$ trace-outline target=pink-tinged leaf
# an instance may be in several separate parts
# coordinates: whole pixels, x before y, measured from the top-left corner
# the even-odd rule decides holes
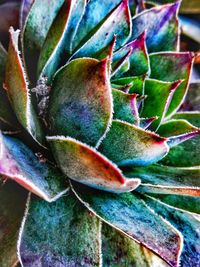
[[[200,167],[193,167],[189,168],[179,167],[172,167],[160,165],[155,165],[142,168],[133,168],[123,173],[128,177],[139,177],[142,183],[138,190],[141,192],[155,193],[162,194],[170,194],[187,195],[200,196]]]
[[[65,0],[59,12],[51,26],[46,38],[40,54],[38,65],[38,75],[48,77],[49,82],[51,82],[54,75],[58,68],[66,62],[68,57],[71,52],[71,43],[73,38],[75,34],[76,28],[80,20],[85,8],[86,1],[84,0],[69,1]]]
[[[6,177],[15,181],[30,191],[50,202],[55,200],[63,194],[68,190],[67,178],[62,175],[58,170],[47,162],[43,162],[39,160],[37,156],[24,144],[19,140],[9,136],[1,135],[0,146],[0,174]]]
[[[74,266],[96,267],[100,266],[101,258],[101,221],[93,215],[79,203],[72,193],[71,193],[66,196],[61,198],[54,203],[49,203],[32,197],[28,200],[26,213],[23,221],[18,244],[18,253],[21,265],[25,267],[45,266],[60,267],[68,266],[70,267]]]
[[[111,122],[113,109],[112,104],[112,98],[109,78],[108,75],[108,66],[109,60],[105,59],[101,61],[89,58],[83,58],[74,60],[67,64],[57,72],[52,85],[52,93],[50,97],[49,110],[49,120],[51,129],[55,135],[59,135],[70,136],[90,145],[94,146],[98,145],[106,133]]]
[[[12,0],[14,1],[3,1],[5,2],[4,4],[0,4],[0,42],[7,41],[8,37],[8,33],[10,26],[12,26],[16,28],[18,27],[19,16],[20,2],[16,0]]]
[[[111,127],[107,134],[105,138],[102,142],[99,148],[100,152],[105,155],[111,160],[120,166],[144,166],[152,164],[158,161],[164,157],[168,153],[169,149],[167,142],[166,144],[167,139],[148,131],[131,124],[117,120],[113,120]]]
[[[114,75],[118,69],[122,66],[127,59],[129,60],[130,66],[129,70],[124,74],[127,76],[137,76],[145,74],[148,72],[149,68],[148,63],[149,65],[148,58],[145,43],[145,32],[144,32],[137,38],[131,42],[125,45],[117,51],[114,53],[112,61],[112,68],[113,74],[111,75]]]
[[[128,0],[122,0],[120,4],[110,13],[97,31],[93,33],[92,37],[77,50],[73,56],[73,58],[85,57],[85,56],[89,57],[93,57],[95,58],[96,53],[101,50],[105,48],[113,39],[114,35],[116,35],[116,40],[115,49],[117,49],[123,45],[127,40],[130,35],[131,29],[131,21],[130,14],[128,6]]]
[[[179,232],[163,219],[155,214],[152,210],[147,207],[143,200],[141,200],[139,196],[133,193],[126,193],[118,195],[105,192],[101,192],[96,190],[89,190],[86,188],[81,188],[73,183],[73,191],[79,199],[87,208],[101,219],[127,236],[145,246],[161,257],[170,265],[174,267],[179,265],[179,257],[182,246],[182,240]]]
[[[99,189],[112,192],[120,193],[134,190],[140,183],[140,179],[126,179],[122,174],[120,170],[111,162],[97,151],[82,143],[74,139],[67,137],[48,137],[47,139],[50,143],[54,156],[59,166],[63,173],[73,180],[86,185]]]
[[[22,30],[25,24],[26,19],[33,3],[34,3],[34,0],[22,0],[21,2],[20,17],[20,29]]]
[[[162,5],[164,6],[157,6],[150,9],[146,10],[132,18],[133,27],[131,39],[136,39],[134,38],[138,37],[145,29],[147,34],[146,41],[147,47],[149,52],[168,51],[175,51],[179,50],[179,26],[177,17],[177,13],[179,8],[180,2],[175,2],[177,3]]]
[[[176,90],[173,97],[168,109],[166,116],[169,116],[176,112],[183,102],[188,90],[188,86],[194,58],[192,53],[186,52],[180,53],[170,52],[166,53],[165,52],[161,53],[150,54],[150,63],[151,71],[150,78],[157,79],[162,81],[173,82],[177,80],[183,80],[183,81]]]
[[[0,187],[0,233],[1,231],[0,240],[0,266],[3,267],[14,266],[18,263],[18,259],[16,251],[17,244],[18,234],[20,228],[20,224],[22,220],[25,208],[27,193],[15,183],[9,181],[9,182]]]
[[[179,231],[182,233],[183,239],[182,253],[180,255],[180,263],[178,266],[182,267],[191,266],[191,267],[200,265],[200,231],[199,233],[200,225],[200,220],[192,214],[186,212],[180,211],[161,202],[151,197],[145,196],[144,199],[146,204],[158,214],[158,216],[161,216],[175,227]]]
[[[140,118],[140,121],[139,126],[144,129],[147,129],[150,125],[151,127],[151,125],[154,121],[158,119],[158,118],[156,115],[155,117],[147,118]]]
[[[113,100],[114,104],[114,112],[113,117],[114,119],[118,119],[124,121],[138,125],[139,123],[139,116],[137,108],[137,99],[136,101],[137,94],[128,94],[116,89],[112,89]]]
[[[9,98],[14,111],[18,119],[21,124],[38,143],[43,144],[44,138],[42,128],[38,117],[31,102],[30,93],[28,86],[27,78],[23,66],[22,61],[20,57],[18,47],[18,43],[19,31],[14,31],[12,27],[10,30],[10,41],[7,60],[5,80],[5,88],[7,92]]]
[[[147,97],[144,101],[143,108],[141,114],[142,117],[149,117],[158,116],[158,119],[153,122],[151,126],[151,130],[156,130],[162,122],[165,117],[167,111],[176,89],[178,88],[182,81],[170,82],[164,82],[152,79],[153,80],[149,79],[145,81],[144,88],[145,94]]]

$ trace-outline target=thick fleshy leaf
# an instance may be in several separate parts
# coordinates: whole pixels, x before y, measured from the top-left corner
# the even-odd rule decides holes
[[[71,138],[59,137],[48,137],[47,139],[50,143],[54,156],[62,172],[70,178],[76,181],[98,189],[119,193],[134,190],[140,183],[140,179],[126,179],[122,174],[120,170],[111,162],[102,155],[95,150],[84,144],[76,140]]]
[[[163,158],[168,152],[168,146],[166,143],[166,139],[159,136],[151,132],[145,131],[145,130],[134,125],[117,120],[113,120],[111,127],[105,138],[102,142],[99,148],[100,152],[105,155],[111,160],[120,166],[144,166],[152,164]]]
[[[117,49],[123,45],[127,40],[130,35],[131,27],[131,21],[130,14],[128,6],[128,0],[122,0],[120,4],[114,9],[113,10],[102,23],[97,31],[94,30],[92,37],[76,51],[73,57],[74,58],[89,56],[90,57],[95,57],[96,53],[100,50],[104,49],[113,39],[114,35],[116,35],[116,38],[115,49]],[[80,30],[79,28],[78,31]]]
[[[20,226],[21,221],[23,217],[27,195],[25,191],[16,184],[11,182],[5,182],[7,183],[0,187],[0,233],[1,231],[0,240],[0,266],[3,267],[14,266],[17,264],[18,260],[16,251],[18,234]]]
[[[70,136],[88,144],[94,146],[98,144],[104,136],[111,122],[112,116],[112,97],[108,74],[108,59],[100,61],[88,58],[83,58],[81,59],[77,59],[72,61],[63,67],[56,75],[53,82],[49,106],[49,119],[51,128],[55,135],[59,135]]]
[[[75,193],[80,200],[90,210],[107,223],[125,234],[153,251],[161,257],[172,266],[178,266],[179,256],[181,245],[181,241],[179,233],[171,226],[159,217],[147,207],[143,201],[136,195],[132,193],[125,193],[120,195],[93,190],[83,189],[73,184]]]
[[[68,189],[67,179],[54,167],[47,162],[43,162],[39,160],[35,154],[24,144],[19,140],[9,136],[1,135],[0,146],[1,150],[0,161],[0,174],[14,180],[22,186],[50,202],[56,200],[60,196],[65,193]]]
[[[199,196],[189,196],[175,195],[171,195],[163,194],[165,195],[157,194],[152,194],[152,196],[169,205],[175,207],[179,209],[188,211],[194,213],[200,214],[200,200]]]
[[[139,121],[139,117],[137,107],[137,102],[136,100],[137,94],[127,94],[121,91],[116,89],[112,89],[113,100],[114,104],[114,112],[113,117],[114,119],[118,119],[124,121],[138,125]]]
[[[158,214],[168,221],[182,233],[183,237],[183,243],[182,252],[180,256],[180,267],[191,266],[199,266],[200,264],[200,235],[199,231],[200,227],[200,221],[191,214],[177,210],[171,207],[161,203],[152,198],[146,196],[145,200],[146,204]]]
[[[6,64],[7,54],[0,42],[0,108],[0,128],[3,129],[4,129],[5,126],[7,130],[16,126],[17,126],[16,118],[13,112],[7,97],[6,92],[3,88],[3,84],[5,75]]]
[[[146,267],[151,267],[150,263],[147,258],[143,247],[133,240],[124,235],[115,229],[103,223],[102,228],[102,250],[103,262],[103,266],[108,267],[112,266],[119,267],[123,266]]]
[[[128,77],[116,79],[113,79],[112,82],[113,83],[117,85],[126,86],[128,85],[129,87],[129,93],[135,93],[141,95],[145,94],[144,93],[144,82],[145,76],[136,76],[134,77]]]
[[[170,102],[173,97],[173,95],[178,86],[180,85],[181,81],[171,82],[164,82],[152,79],[147,79],[149,80],[145,80],[144,88],[145,94],[147,97],[144,101],[143,110],[142,108],[141,116],[144,117],[151,117],[158,116],[158,119],[154,121],[151,125],[151,129],[155,130],[157,129],[164,118],[168,108],[170,104]]]
[[[158,118],[156,115],[155,117],[145,118],[140,118],[140,122],[139,125],[141,128],[146,129],[150,126],[151,126],[151,125],[154,121],[158,119]]]
[[[189,89],[186,96],[184,100],[184,102],[181,108],[181,110],[190,111],[200,111],[200,97],[199,99],[200,93],[200,82],[198,83],[192,83],[189,85]]]
[[[71,1],[65,1],[60,10],[49,31],[41,51],[39,59],[38,68],[38,73],[39,75],[48,77],[49,82],[52,80],[53,76],[61,64],[66,62],[68,56],[71,50],[71,42],[73,37],[75,33],[76,27],[81,17],[85,7],[86,1],[84,0],[79,1],[79,0],[74,1],[70,0]]]
[[[122,66],[127,59],[127,55],[130,64],[130,68],[129,69],[125,74],[127,76],[137,76],[142,75],[147,73],[149,68],[148,65],[148,58],[145,43],[145,32],[144,32],[137,38],[131,42],[127,44],[120,49],[114,53],[112,61],[112,68],[113,74]]]
[[[180,106],[182,103],[187,92],[190,75],[192,67],[193,59],[193,54],[188,52],[179,53],[171,52],[166,53],[162,52],[164,53],[159,53],[151,54],[150,56],[150,60],[151,72],[150,77],[156,79],[164,81],[172,82],[176,80],[180,80],[180,79],[184,80],[179,86],[174,94],[173,98],[170,104],[166,115],[168,116],[175,112]]]
[[[54,203],[49,203],[32,197],[28,200],[28,204],[19,239],[18,247],[18,251],[20,258],[20,262],[24,267],[45,266],[52,266],[56,267],[67,266],[82,266],[95,267],[100,266],[100,245],[101,247],[100,234],[101,224],[99,220],[89,213],[76,199],[71,193],[68,196],[62,197]]]
[[[22,61],[19,55],[18,44],[19,31],[14,31],[12,27],[10,30],[10,41],[6,68],[5,83],[5,87],[12,106],[19,121],[22,125],[38,143],[43,143],[43,133],[39,119],[36,113],[32,104],[30,96],[30,92],[28,86],[27,78],[23,66]]]
[[[198,136],[196,136],[196,137],[186,141],[186,142],[182,143],[177,146],[170,149],[170,151],[166,157],[162,160],[162,164],[166,165],[173,166],[187,167],[200,165],[200,156],[199,158],[200,152],[200,145],[199,147],[200,137]],[[200,113],[198,112],[179,112],[181,113],[177,113],[171,118],[176,119],[183,119],[188,121],[193,125],[197,127],[200,127]]]
[[[80,47],[91,38],[95,31],[97,31],[102,23],[106,20],[106,18],[113,9],[117,7],[117,5],[122,1],[120,0],[102,0],[101,2],[98,0],[94,0],[90,1],[87,1],[87,5],[83,16],[73,41],[73,50],[78,48]]]
[[[25,24],[26,20],[27,17],[32,5],[34,2],[34,0],[22,0],[21,2],[20,17],[20,29],[22,30]]]
[[[173,167],[158,165],[153,165],[143,168],[133,168],[123,173],[128,177],[139,177],[142,183],[138,190],[141,192],[155,193],[166,194],[191,195],[196,196],[200,195],[200,166],[188,168],[180,167]]]
[[[148,10],[146,10],[139,14],[134,17],[132,21],[133,27],[131,39],[135,38],[145,30],[147,34],[146,41],[148,52],[169,51],[175,51],[179,49],[179,28],[177,16],[177,12],[180,4],[181,3],[178,2],[161,6],[154,7]]]

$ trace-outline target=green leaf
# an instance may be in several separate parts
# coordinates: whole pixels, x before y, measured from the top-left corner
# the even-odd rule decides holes
[[[182,143],[177,146],[170,149],[170,151],[166,157],[162,160],[162,164],[172,166],[188,167],[192,166],[196,166],[200,165],[200,156],[199,158],[200,152],[200,145],[199,147],[200,137],[198,136],[196,136],[196,137],[186,141],[186,142]],[[186,120],[196,127],[200,127],[200,113],[198,112],[179,112],[181,113],[176,113],[172,118],[177,120],[182,119]]]
[[[157,116],[159,118],[151,124],[151,129],[154,130],[158,129],[160,124],[163,120],[164,119],[171,100],[175,91],[179,85],[180,85],[181,81],[171,82],[164,82],[152,79],[146,79],[145,82],[144,87],[145,95],[147,95],[147,97],[144,101],[143,108],[141,113],[141,117],[153,117]]]
[[[77,24],[79,21],[81,16],[84,11],[85,5],[85,0],[78,1],[74,1],[70,0],[71,1],[65,1],[62,6],[50,29],[46,38],[40,54],[38,65],[38,75],[48,77],[48,82],[50,83],[55,73],[62,64],[66,62],[68,57],[71,50],[71,42],[74,35]]]
[[[132,21],[133,27],[131,39],[135,38],[145,30],[147,34],[146,41],[148,52],[169,51],[179,50],[179,27],[178,23],[177,14],[179,7],[180,3],[177,2],[172,4],[168,4],[161,6],[154,7],[150,9],[144,11],[133,17]]]
[[[178,266],[178,261],[180,249],[181,241],[179,233],[176,230],[150,210],[140,198],[136,194],[130,193],[125,193],[120,195],[93,190],[87,190],[87,188],[81,188],[78,186],[74,185],[74,191],[77,196],[87,208],[111,226],[119,230],[129,237],[145,246],[157,254],[172,266]]]
[[[112,89],[113,100],[114,104],[114,112],[113,117],[114,119],[118,119],[124,121],[138,125],[139,121],[139,117],[137,107],[137,102],[136,100],[137,94],[128,94],[124,93],[121,91],[116,89]]]
[[[139,125],[141,128],[146,129],[150,126],[151,126],[151,125],[154,121],[158,119],[158,118],[156,115],[155,117],[145,118],[140,118],[140,122]]]
[[[106,1],[104,0],[100,2],[99,0],[94,0],[90,1],[87,1],[85,12],[83,16],[76,32],[76,34],[73,41],[73,50],[80,48],[83,44],[87,42],[100,27],[110,13],[121,1],[122,0],[108,0]]]
[[[88,58],[83,58],[74,60],[69,63],[62,68],[57,73],[53,82],[49,106],[49,119],[51,128],[54,134],[59,135],[70,136],[88,144],[94,146],[98,144],[104,136],[111,122],[112,116],[112,98],[110,84],[108,74],[108,59],[100,61]]]
[[[187,266],[198,266],[200,263],[199,251],[200,243],[200,232],[199,234],[200,223],[199,219],[194,216],[191,214],[177,210],[160,202],[155,199],[146,196],[145,200],[146,204],[158,214],[168,221],[182,233],[183,237],[182,252],[180,256],[180,265],[178,265],[182,267]]]
[[[138,191],[143,192],[163,194],[191,195],[196,196],[200,194],[200,166],[188,168],[180,167],[174,167],[159,165],[153,165],[146,167],[140,168],[142,167],[133,168],[129,170],[124,172],[125,177],[139,177],[142,183],[138,189]]]
[[[113,39],[114,35],[116,35],[116,40],[115,49],[121,48],[120,47],[124,44],[125,44],[127,40],[130,35],[131,27],[131,21],[130,14],[128,6],[128,0],[122,0],[118,6],[112,10],[112,11],[101,24],[99,29],[95,32],[93,32],[93,34],[89,40],[80,47],[75,53],[72,58],[85,57],[85,56],[89,57],[93,57],[95,58],[96,53],[106,47]],[[76,30],[80,32],[80,29]]]
[[[55,200],[67,191],[68,187],[67,178],[62,175],[58,170],[47,162],[41,162],[37,157],[27,146],[17,139],[10,137],[6,135],[1,135],[0,145],[1,145],[0,169],[0,173],[8,178],[12,179],[30,191],[38,195],[47,201],[51,202]]]
[[[117,51],[114,53],[112,61],[112,68],[113,74],[123,65],[124,61],[129,60],[130,66],[129,70],[124,74],[127,76],[136,76],[143,75],[147,73],[149,68],[149,64],[148,59],[147,52],[145,44],[145,32],[144,32],[137,38],[131,42],[125,45]]]
[[[71,138],[57,137],[48,137],[47,139],[50,143],[54,156],[62,172],[70,178],[76,181],[98,189],[119,193],[133,190],[140,184],[140,180],[136,179],[126,179],[122,174],[120,170],[111,162],[102,155],[95,150],[84,144],[76,140]]]
[[[31,197],[28,202],[25,217],[22,224],[22,228],[18,245],[18,252],[20,256],[20,262],[24,267],[43,266],[52,266],[56,267],[63,266],[82,266],[95,267],[99,266],[100,260],[100,228],[100,221],[87,211],[75,198],[71,193],[53,203],[48,203],[42,200]]]
[[[44,140],[43,131],[38,117],[31,102],[30,93],[28,86],[27,78],[23,66],[22,61],[19,55],[18,45],[19,31],[15,31],[12,27],[10,30],[10,41],[6,68],[5,83],[5,87],[12,106],[18,119],[21,124],[30,134],[38,143],[42,144]]]
[[[173,98],[171,102],[166,115],[169,116],[176,112],[181,105],[184,100],[184,98],[187,93],[188,85],[191,71],[193,62],[193,54],[188,52],[177,53],[175,52],[167,52],[169,53],[162,52],[164,53],[159,53],[151,54],[150,57],[151,74],[150,77],[154,79],[171,82],[182,79],[183,80],[184,80],[179,86],[174,94]]]
[[[166,139],[159,136],[151,132],[145,131],[145,130],[134,125],[117,120],[113,120],[111,127],[105,138],[102,142],[99,148],[100,152],[105,155],[111,160],[120,166],[145,166],[156,162],[164,157],[168,152],[168,146],[166,143]]]
[[[15,183],[9,181],[9,182],[0,187],[0,233],[1,231],[0,240],[0,266],[2,267],[15,266],[18,261],[16,250],[18,234],[20,226],[21,221],[23,217],[27,195],[26,192]]]

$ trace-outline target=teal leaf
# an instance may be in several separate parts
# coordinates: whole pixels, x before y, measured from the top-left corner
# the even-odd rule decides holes
[[[5,79],[5,88],[13,109],[18,119],[21,124],[36,141],[41,145],[44,141],[44,136],[42,127],[33,105],[32,100],[30,96],[30,91],[28,87],[28,83],[25,71],[23,67],[22,59],[21,59],[19,54],[18,45],[19,31],[15,31],[12,27],[10,30],[10,41],[7,60]]]
[[[47,139],[50,143],[54,156],[60,168],[64,174],[73,180],[92,187],[103,190],[118,193],[134,190],[140,183],[140,180],[136,179],[126,179],[122,174],[120,170],[111,162],[102,155],[95,150],[84,144],[76,140],[71,138],[59,137],[48,137]]]
[[[102,142],[99,148],[100,152],[105,155],[111,160],[120,166],[144,166],[152,164],[163,158],[168,152],[168,146],[166,143],[166,139],[161,137],[157,135],[152,132],[149,132],[132,124],[127,123],[117,120],[113,120],[111,127],[105,138]]]
[[[151,124],[151,129],[154,130],[158,129],[159,126],[162,122],[165,117],[167,110],[169,106],[174,93],[177,88],[181,83],[181,81],[171,82],[164,82],[152,79],[146,79],[145,82],[144,87],[145,95],[147,95],[147,97],[144,101],[143,108],[142,107],[141,117],[152,117],[156,116],[159,118]]]
[[[149,197],[144,197],[146,204],[158,214],[168,221],[182,233],[183,237],[182,252],[180,256],[180,262],[179,266],[181,267],[190,266],[196,266],[200,265],[200,232],[199,234],[200,223],[199,218],[197,218],[193,215],[186,212],[181,211],[177,210],[172,207],[166,205],[154,199]]]
[[[168,109],[166,116],[169,116],[176,112],[182,104],[187,93],[190,76],[191,71],[193,62],[193,54],[189,52],[175,53],[177,52],[170,52],[166,53],[165,52],[161,53],[155,53],[150,55],[150,64],[151,72],[150,77],[154,79],[158,79],[158,80],[171,82],[182,79],[183,81],[179,86],[174,94],[173,98]]]
[[[157,6],[150,9],[144,11],[133,17],[132,21],[133,27],[131,39],[135,38],[145,30],[147,34],[146,41],[148,52],[171,51],[175,51],[179,50],[179,26],[177,17],[177,13],[179,8],[180,2],[175,2],[177,3],[162,5],[164,6]]]
[[[52,93],[50,97],[49,110],[49,118],[51,129],[55,135],[59,135],[70,136],[95,147],[99,143],[104,136],[111,122],[112,116],[112,98],[110,84],[108,74],[108,59],[100,61],[88,58],[83,58],[74,60],[69,63],[62,68],[57,73],[54,79],[52,87]]]
[[[112,89],[113,100],[114,104],[114,112],[113,117],[114,119],[118,119],[124,121],[138,125],[139,121],[139,116],[137,108],[137,102],[136,100],[137,94],[127,94],[121,91],[116,89]]]
[[[110,225],[126,235],[130,238],[140,243],[157,254],[172,266],[178,266],[180,249],[181,249],[181,239],[179,233],[165,221],[150,210],[140,198],[136,194],[130,193],[125,193],[120,195],[94,190],[87,190],[87,188],[81,188],[73,184],[75,193],[82,203],[92,212],[101,219]]]
[[[27,196],[26,192],[15,183],[9,181],[4,184],[0,186],[0,233],[1,231],[0,240],[0,266],[2,267],[15,266],[18,261],[18,259],[16,251],[18,235],[22,218],[24,214],[25,206]]]
[[[34,0],[23,0],[21,1],[20,16],[20,28],[22,31],[25,24],[26,20],[32,5],[34,2]]]
[[[199,166],[189,168],[185,167],[174,167],[159,165],[154,165],[146,167],[140,168],[142,167],[132,168],[124,172],[125,177],[139,177],[142,183],[138,189],[138,191],[143,192],[163,194],[191,195],[196,196],[200,195],[200,170]]]
[[[187,167],[196,166],[200,165],[200,156],[199,158],[200,152],[200,145],[199,147],[200,137],[198,136],[195,137],[184,142],[170,149],[170,151],[166,157],[166,158],[162,160],[162,164],[172,166]],[[200,113],[198,112],[179,112],[181,113],[177,113],[171,118],[177,120],[182,119],[186,120],[196,127],[200,127]]]
[[[130,35],[131,29],[131,21],[129,9],[128,4],[128,0],[122,0],[118,6],[112,10],[112,11],[106,18],[102,23],[97,31],[93,33],[92,37],[78,49],[75,53],[72,58],[86,57],[93,57],[95,58],[96,53],[106,47],[113,39],[114,35],[116,35],[116,40],[115,49],[117,49],[127,42],[127,40]],[[76,30],[79,31],[80,29]]]
[[[143,75],[147,73],[149,69],[149,65],[146,47],[145,44],[145,32],[144,32],[137,38],[124,46],[114,53],[112,61],[112,67],[113,75],[120,68],[127,59],[128,58],[130,66],[129,70],[124,74],[127,76],[138,76]]]
[[[41,162],[33,152],[27,146],[17,139],[6,135],[1,135],[1,147],[0,170],[0,174],[6,176],[6,177],[15,181],[24,187],[28,190],[38,195],[47,201],[51,202],[55,200],[63,194],[68,190],[67,178],[62,175],[58,170],[47,162]]]
[[[100,250],[100,232],[101,226],[100,221],[87,211],[76,199],[71,193],[66,196],[61,198],[52,204],[32,197],[28,200],[26,213],[22,224],[21,233],[19,237],[18,248],[18,252],[21,265],[25,267],[42,266],[52,266],[56,267],[63,266],[81,266],[98,267],[101,259]]]

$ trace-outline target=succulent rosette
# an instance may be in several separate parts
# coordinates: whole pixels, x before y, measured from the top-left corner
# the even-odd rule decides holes
[[[8,52],[0,45],[0,66],[1,96],[0,101],[1,141],[0,170],[2,185],[0,189],[0,266],[5,267],[13,266],[19,261],[22,266],[60,267],[71,266],[128,266],[174,266],[192,267],[200,265],[200,223],[198,215],[200,211],[200,136],[200,111],[186,111],[181,109],[190,85],[190,78],[194,57],[193,52],[179,52],[180,29],[178,19],[179,2],[146,8],[143,1],[113,0],[42,0],[28,1],[24,0],[21,5],[20,20],[20,30],[10,27]],[[187,106],[194,103],[196,98],[190,93],[187,97]],[[17,182],[20,186],[10,180]]]

